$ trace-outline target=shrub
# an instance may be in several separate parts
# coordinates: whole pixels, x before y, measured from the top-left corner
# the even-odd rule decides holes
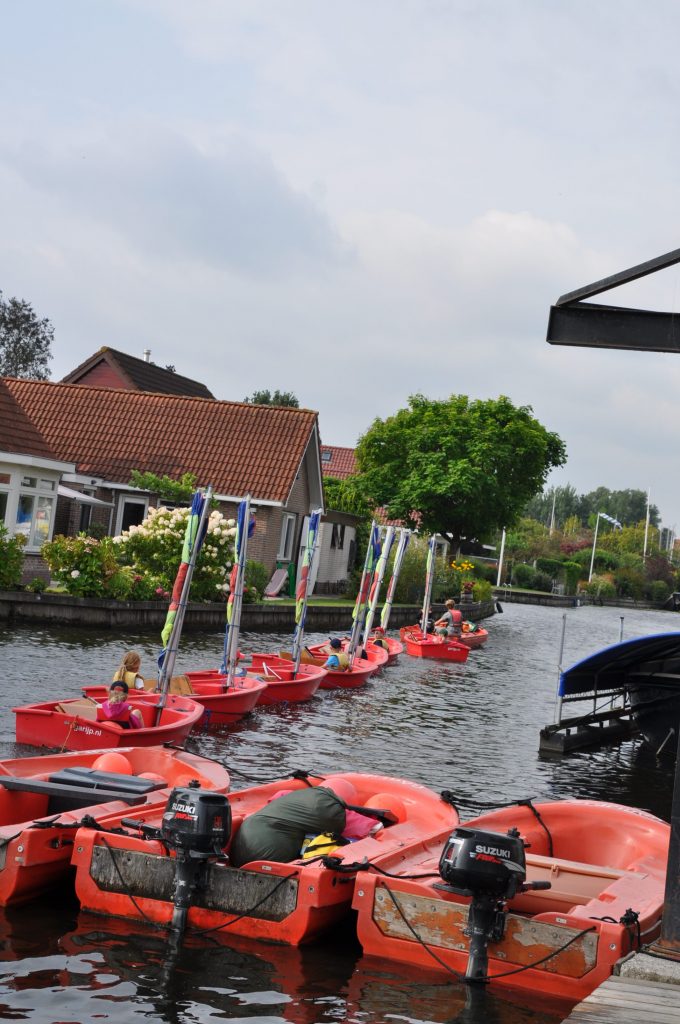
[[[39,577],[36,577],[29,582],[26,586],[27,590],[33,593],[39,594],[44,592],[47,588],[48,584],[45,580]]]
[[[630,568],[624,567],[617,570],[614,575],[614,580],[617,596],[638,599],[642,597],[644,592],[644,578],[642,574]]]
[[[648,588],[648,594],[651,601],[662,604],[666,602],[671,592],[670,586],[663,580],[659,579],[652,581]]]
[[[81,597],[100,597],[107,596],[109,581],[118,569],[113,541],[109,536],[99,541],[82,533],[77,536],[69,538],[59,535],[42,546],[41,553],[48,565],[53,578],[71,595]]]
[[[10,536],[8,531],[4,524],[0,522],[0,590],[13,590],[19,587],[22,575],[24,558],[22,549],[26,540],[25,536],[21,534]]]
[[[493,590],[492,585],[487,579],[480,579],[475,582],[473,590],[473,597],[475,601],[480,602],[488,601],[492,600],[492,594]]]
[[[553,583],[553,577],[543,572],[536,572],[534,579],[533,588],[539,591],[549,593],[552,591]]]
[[[572,561],[564,561],[563,566],[566,594],[575,594],[578,586],[578,583],[583,573],[583,568],[578,562]]]
[[[536,573],[533,567],[524,563],[520,563],[514,567],[512,580],[514,584],[519,587],[526,589],[533,589],[534,583],[536,577]]]
[[[162,507],[150,508],[144,522],[113,539],[117,547],[119,560],[144,580],[148,580],[149,597],[157,596],[154,592],[159,587],[171,593],[179,565],[189,512],[189,508],[177,508],[172,510]],[[191,600],[213,601],[225,598],[228,591],[227,575],[232,563],[235,522],[228,520],[217,510],[209,515],[207,534],[197,561],[191,586]]]
[[[270,575],[269,571],[263,563],[249,559],[246,563],[245,574],[246,585],[250,588],[254,588],[256,595],[255,600],[261,600],[265,589],[269,581]]]
[[[594,575],[591,581],[584,585],[585,592],[595,599],[607,599],[616,597],[616,589],[613,583],[607,578]]]
[[[549,575],[553,580],[561,574],[564,564],[561,560],[542,557],[536,559],[536,567],[539,571]]]

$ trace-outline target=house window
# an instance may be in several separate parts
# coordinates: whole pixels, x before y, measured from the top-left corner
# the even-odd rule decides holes
[[[126,531],[132,526],[139,525],[144,519],[146,515],[148,504],[148,499],[136,498],[125,498],[121,500],[119,508],[117,534],[120,534]]]
[[[10,533],[24,536],[26,540],[26,550],[36,551],[51,537],[57,479],[33,477],[20,470],[13,472],[0,471],[0,521],[5,523]]]
[[[7,511],[8,497],[8,493],[6,492],[0,491],[0,522],[6,522]]]
[[[296,521],[296,515],[284,512],[282,522],[282,527],[280,543],[277,559],[291,561],[292,555],[293,545]]]
[[[332,457],[332,453],[330,452],[322,452],[321,457],[322,461],[325,462],[330,462]]]
[[[344,546],[345,530],[345,524],[333,524],[331,536],[331,541],[330,545],[332,549],[342,550]]]

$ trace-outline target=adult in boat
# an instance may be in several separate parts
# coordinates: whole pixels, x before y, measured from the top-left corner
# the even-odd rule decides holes
[[[98,709],[97,714],[98,720],[110,721],[119,725],[123,728],[130,728],[135,729],[144,727],[144,722],[141,712],[133,707],[126,699],[129,691],[127,683],[122,680],[116,680],[110,685],[108,697]]]
[[[128,689],[145,690],[143,677],[139,674],[141,665],[141,656],[135,651],[128,651],[125,655],[121,663],[113,677],[113,682],[123,682],[127,685]]]
[[[452,638],[459,639],[462,633],[462,615],[454,600],[450,599],[445,602],[446,611],[442,617],[435,622],[435,632],[443,638]]]
[[[327,779],[323,786],[294,791],[284,790],[274,796],[268,804],[246,817],[232,841],[229,857],[232,866],[239,867],[254,860],[269,860],[286,864],[301,856],[305,840],[314,837],[326,836],[340,843],[362,838],[379,825],[375,819],[352,810],[347,807],[358,799],[356,788],[346,779]]]
[[[322,667],[336,671],[347,671],[350,667],[349,657],[346,652],[342,650],[342,642],[338,637],[330,639],[328,647],[329,653],[326,661]]]

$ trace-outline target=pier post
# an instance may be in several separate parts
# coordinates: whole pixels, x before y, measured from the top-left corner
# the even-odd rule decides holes
[[[667,867],[665,895],[660,937],[648,947],[649,951],[674,959],[680,960],[680,750],[676,754],[675,774],[671,816],[671,831]]]

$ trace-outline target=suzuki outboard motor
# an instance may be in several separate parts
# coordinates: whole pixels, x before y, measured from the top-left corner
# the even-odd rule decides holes
[[[526,865],[523,842],[517,829],[510,829],[507,834],[490,832],[470,827],[461,826],[455,829],[447,841],[439,861],[439,872],[444,884],[438,884],[438,888],[471,897],[465,934],[470,939],[469,954],[465,978],[469,981],[486,981],[488,966],[488,943],[501,941],[504,933],[507,914],[507,901],[521,891],[550,888],[550,882],[526,883]]]
[[[211,857],[220,856],[231,835],[231,808],[226,796],[197,788],[197,783],[186,788],[176,788],[172,790],[161,823],[160,836],[168,848],[174,850],[176,855],[175,883],[173,896],[174,908],[171,928],[181,934],[185,928],[187,913],[192,902],[194,893],[204,880],[208,861]]]

